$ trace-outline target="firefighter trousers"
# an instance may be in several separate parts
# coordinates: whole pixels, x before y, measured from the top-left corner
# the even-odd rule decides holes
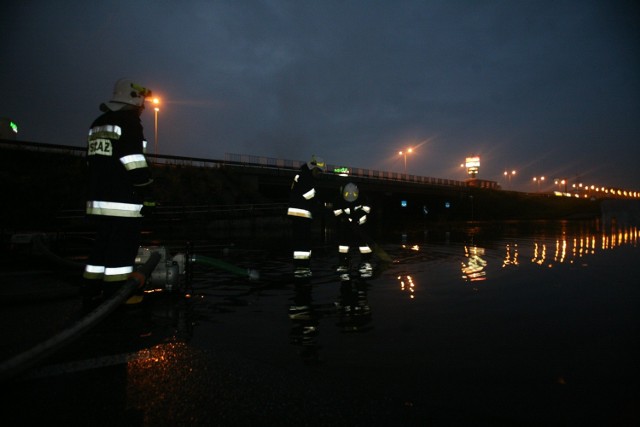
[[[96,238],[88,258],[83,277],[84,286],[91,288],[88,293],[96,293],[99,289],[106,294],[111,294],[124,283],[133,270],[136,257],[140,243],[141,218],[126,218],[106,216],[89,216],[96,229]]]

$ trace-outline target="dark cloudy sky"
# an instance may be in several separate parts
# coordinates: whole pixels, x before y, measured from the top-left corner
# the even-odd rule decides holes
[[[0,39],[4,48],[0,68],[0,115],[19,122],[22,140],[84,146],[88,128],[119,77],[128,77],[152,89],[163,100],[159,117],[159,153],[220,159],[228,152],[304,161],[314,152],[331,164],[402,172],[405,162],[396,152],[409,146],[418,147],[406,160],[409,174],[455,179],[465,178],[460,165],[468,155],[481,155],[480,178],[504,182],[504,169],[518,171],[511,185],[522,190],[533,190],[533,176],[580,178],[582,182],[640,190],[640,35],[638,2],[630,0],[495,0],[388,0],[384,1],[316,0],[268,0],[44,1],[22,0],[4,7],[0,20]],[[146,137],[154,141],[154,113],[150,107],[143,114]]]

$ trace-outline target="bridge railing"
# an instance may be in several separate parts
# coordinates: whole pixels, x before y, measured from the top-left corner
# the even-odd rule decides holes
[[[465,182],[461,181],[399,173],[395,172],[361,168],[356,168],[346,167],[349,171],[349,175],[364,178],[383,180],[402,181],[435,185],[456,186],[466,186]],[[247,165],[260,167],[297,170],[305,163],[304,161],[273,158],[267,157],[242,154],[225,153],[225,162],[240,165]],[[332,171],[336,169],[337,165],[327,164],[327,170]]]
[[[146,155],[150,162],[157,164],[215,168],[220,168],[228,164],[239,166],[243,165],[277,169],[297,170],[306,162],[299,160],[284,159],[253,155],[225,153],[224,160],[170,155],[159,155],[148,153]],[[466,186],[465,182],[461,181],[393,172],[362,168],[349,168],[351,176],[375,179],[421,183],[435,185],[458,186]],[[12,140],[0,140],[0,147],[15,148],[43,152],[52,152],[68,154],[82,157],[86,155],[86,147],[71,146]],[[327,164],[327,170],[335,170],[336,165]]]
[[[225,153],[225,160],[167,155],[157,155],[146,153],[150,162],[157,164],[218,168],[228,165],[268,168],[280,171],[295,170],[300,168],[304,161],[283,159],[251,155]],[[410,182],[434,185],[464,187],[471,185],[464,181],[413,175],[394,172],[360,168],[349,168],[350,175],[369,179]],[[51,152],[67,154],[84,157],[86,153],[86,147],[51,144],[23,141],[0,139],[0,148],[20,149],[43,152]],[[612,199],[640,199],[640,192],[617,189],[611,189],[604,194],[595,192],[588,192],[580,195],[576,192],[569,194],[575,197],[588,197]],[[493,181],[486,181],[479,187],[499,189],[499,185]],[[328,165],[328,170],[334,170],[336,165]]]

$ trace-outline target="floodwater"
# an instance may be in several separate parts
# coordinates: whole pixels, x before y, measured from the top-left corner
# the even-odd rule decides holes
[[[459,227],[419,227],[403,232],[390,232],[380,238],[376,259],[390,257],[393,263],[376,263],[374,277],[341,280],[335,272],[337,257],[330,236],[319,241],[313,252],[313,277],[305,282],[294,282],[285,240],[192,241],[194,253],[260,272],[260,280],[250,280],[228,269],[194,265],[191,298],[151,293],[140,307],[119,309],[95,329],[14,384],[13,404],[23,409],[24,424],[40,418],[84,425],[356,426],[383,425],[413,426],[580,425],[638,425],[640,401],[640,288],[635,269],[640,261],[640,231],[636,225],[603,225],[598,222],[553,222],[463,224]],[[179,242],[168,243],[173,252],[184,250]]]

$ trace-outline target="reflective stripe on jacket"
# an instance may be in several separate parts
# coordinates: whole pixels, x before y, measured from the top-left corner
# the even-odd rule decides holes
[[[313,216],[312,212],[316,203],[315,198],[317,194],[316,190],[314,186],[315,180],[312,173],[305,163],[300,169],[299,173],[294,178],[291,187],[288,210],[286,215],[312,219]]]
[[[127,217],[132,218],[143,217],[140,213],[143,205],[141,204],[121,203],[117,202],[97,201],[88,201],[87,204],[86,213],[90,215],[98,215],[122,217]]]

